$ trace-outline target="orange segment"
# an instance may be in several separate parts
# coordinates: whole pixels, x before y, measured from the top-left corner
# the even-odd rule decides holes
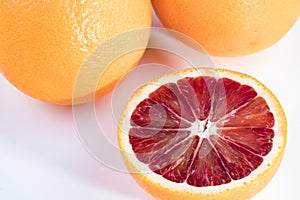
[[[156,198],[161,199],[170,199],[174,198],[187,199],[198,199],[202,198],[217,199],[247,199],[259,192],[271,179],[278,167],[283,154],[286,140],[286,124],[284,112],[275,96],[262,84],[250,76],[236,72],[219,69],[200,68],[196,69],[189,69],[166,75],[143,86],[133,95],[124,109],[119,125],[119,145],[126,164],[130,172],[140,185]]]
[[[272,148],[272,140],[274,136],[274,131],[273,129],[261,128],[245,128],[241,127],[239,128],[235,128],[219,129],[218,132],[219,136],[226,140],[227,140],[240,146],[258,155],[266,156],[271,150]]]
[[[221,126],[228,127],[242,127],[263,128],[272,128],[274,125],[274,118],[273,113],[271,113],[267,104],[265,100],[261,97],[257,97],[250,102],[246,105],[240,108],[235,111],[224,117],[224,119],[219,120],[219,124],[221,124]],[[251,113],[251,115],[248,114]]]

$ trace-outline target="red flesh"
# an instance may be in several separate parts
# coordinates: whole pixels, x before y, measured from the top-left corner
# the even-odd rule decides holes
[[[200,77],[181,79],[175,83],[169,83],[162,86],[152,93],[136,107],[131,117],[131,127],[129,137],[132,148],[138,159],[149,166],[151,170],[169,180],[174,182],[181,183],[185,182],[190,185],[200,187],[219,185],[228,183],[233,180],[237,180],[246,177],[263,163],[263,159],[272,149],[274,118],[265,100],[257,94],[253,88],[227,78]],[[194,133],[189,129],[193,123],[204,122],[204,129]],[[215,124],[216,128],[211,130],[206,127],[208,121]],[[200,135],[203,130],[216,132],[209,132],[208,136]]]

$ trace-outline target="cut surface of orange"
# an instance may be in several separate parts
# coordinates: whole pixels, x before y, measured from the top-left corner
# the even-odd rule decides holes
[[[266,186],[277,170],[281,161],[284,152],[286,141],[287,124],[284,112],[277,98],[261,83],[248,75],[228,70],[205,68],[192,68],[169,74],[148,83],[136,91],[125,107],[121,116],[118,133],[120,149],[125,162],[131,174],[140,186],[157,199],[218,199],[227,200],[249,199]]]

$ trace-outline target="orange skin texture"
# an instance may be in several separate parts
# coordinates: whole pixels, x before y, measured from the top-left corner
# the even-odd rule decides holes
[[[279,116],[279,121],[281,121],[279,128],[281,132],[276,134],[281,134],[283,137],[282,145],[279,147],[278,152],[272,161],[272,163],[268,165],[267,169],[262,172],[255,178],[248,182],[244,182],[242,186],[231,188],[218,193],[209,193],[211,194],[185,192],[180,190],[180,182],[178,185],[178,190],[173,190],[161,184],[152,181],[147,175],[147,173],[139,173],[139,169],[128,158],[128,152],[125,151],[122,142],[121,135],[124,134],[121,123],[119,124],[118,133],[118,140],[121,152],[124,162],[127,167],[129,172],[134,179],[138,184],[138,185],[152,195],[155,199],[166,200],[180,199],[193,200],[205,199],[206,200],[245,200],[249,199],[255,195],[263,189],[271,180],[277,171],[279,167],[283,157],[287,139],[287,122],[285,114],[280,103],[274,94],[261,83],[257,80],[250,76],[236,72],[228,70],[220,69],[215,69],[219,72],[229,72],[247,79],[251,79],[257,83],[262,87],[265,92],[267,92],[274,101],[274,108]],[[143,89],[148,85],[146,84],[136,91],[137,95],[133,95],[129,101],[134,101],[134,97],[143,92]],[[122,115],[120,122],[124,121],[124,116]],[[123,112],[127,111],[124,108]],[[186,69],[187,71],[190,69]],[[176,74],[176,72],[172,73]],[[172,76],[171,72],[170,76]]]
[[[114,36],[133,29],[151,26],[151,4],[150,0],[109,1],[107,0],[102,1],[96,0],[82,2],[73,0],[71,1],[40,1],[28,0],[18,1],[2,0],[0,4],[0,70],[3,74],[13,85],[26,94],[30,96],[53,104],[68,105],[72,104],[72,99],[74,84],[78,72],[82,64],[95,47],[106,40]],[[123,56],[115,61],[114,65],[111,65],[102,79],[95,91],[96,97],[100,97],[111,91],[114,87],[118,80],[137,64],[145,50],[141,50]]]
[[[153,7],[157,15],[166,28],[172,29],[183,33],[197,41],[210,54],[216,56],[240,56],[254,53],[264,49],[274,44],[285,35],[295,22],[300,14],[300,0],[257,0],[253,1],[245,0],[226,0],[222,1],[214,0],[176,0],[172,1],[158,0],[152,0]]]

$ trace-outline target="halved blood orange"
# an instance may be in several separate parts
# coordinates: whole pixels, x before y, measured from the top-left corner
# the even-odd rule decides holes
[[[118,133],[120,149],[128,169],[138,184],[157,199],[211,199],[234,200],[249,199],[263,188],[271,179],[277,170],[282,158],[286,142],[287,122],[282,108],[276,97],[261,83],[248,75],[228,70],[205,68],[192,68],[163,76],[143,86],[133,95],[124,109],[120,120]]]

